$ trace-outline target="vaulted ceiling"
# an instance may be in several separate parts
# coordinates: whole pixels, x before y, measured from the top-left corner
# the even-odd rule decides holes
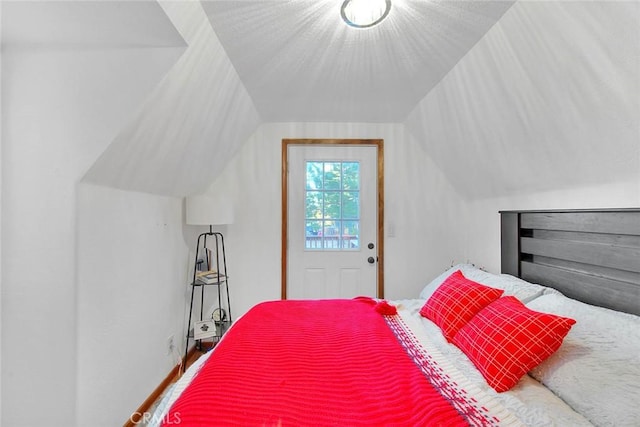
[[[393,0],[392,12],[380,26],[365,30],[350,28],[340,20],[340,0],[276,0],[2,1],[2,48],[92,49],[113,48],[180,49],[184,51],[87,173],[86,180],[118,188],[177,196],[204,191],[258,126],[266,122],[401,122],[463,195],[470,197],[493,197],[513,192],[545,190],[559,185],[572,186],[640,179],[640,18],[640,2],[491,1],[487,0]]]
[[[174,27],[168,17],[155,1],[76,1],[72,0],[62,1],[42,1],[2,0],[2,46],[32,48],[99,48],[164,47],[187,46]]]
[[[394,1],[389,16],[378,26],[366,29],[357,29],[344,24],[340,15],[341,1],[329,0],[264,1],[206,1],[201,3],[213,28],[262,117],[268,121],[391,122],[402,122],[416,105],[488,31],[511,5],[514,1],[415,1]]]
[[[72,47],[161,47],[194,44],[204,38],[216,38],[228,60],[264,121],[397,122],[402,122],[416,105],[486,33],[515,1],[442,0],[438,1],[396,0],[388,17],[379,26],[365,30],[348,27],[340,17],[340,0],[247,0],[159,1],[54,1],[5,1],[3,27],[3,44],[33,47],[41,46]],[[202,20],[194,17],[203,9],[211,29],[191,34],[169,10],[191,9],[191,27],[200,28]],[[186,43],[181,40],[178,32],[182,32]]]

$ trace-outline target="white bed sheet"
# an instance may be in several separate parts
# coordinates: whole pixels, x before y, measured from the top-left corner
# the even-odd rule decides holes
[[[558,293],[554,289],[531,283],[510,275],[504,274],[494,274],[480,269],[471,264],[458,264],[451,267],[429,282],[420,293],[419,297],[426,300],[430,298],[437,288],[455,271],[460,270],[466,278],[481,284],[491,287],[504,290],[504,296],[510,295],[514,296],[524,303],[526,303],[545,293]]]
[[[190,366],[179,380],[171,386],[171,387],[165,394],[156,408],[147,427],[159,427],[162,423],[166,414],[172,405],[188,385],[206,361],[211,356],[212,352],[211,350],[200,357]]]
[[[597,426],[640,426],[640,317],[586,304],[560,295],[545,295],[527,304],[529,308],[572,318],[577,321],[556,353],[531,371],[531,376],[542,382],[576,410],[583,414]]]
[[[464,353],[453,344],[447,343],[437,325],[420,315],[419,311],[425,302],[422,298],[417,300],[392,301],[399,309],[399,313],[407,312],[416,320],[429,336],[429,341],[436,346],[438,351],[444,355],[450,363],[454,364],[457,369],[478,388],[484,392],[494,397],[507,409],[519,418],[522,423],[531,426],[593,426],[586,418],[576,412],[550,390],[526,374],[514,388],[506,392],[498,393],[487,385],[486,381]]]

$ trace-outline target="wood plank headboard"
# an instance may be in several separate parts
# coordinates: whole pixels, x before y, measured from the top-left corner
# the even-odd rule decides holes
[[[569,297],[591,304],[640,315],[640,209],[572,210],[526,211],[501,211],[501,268],[503,273],[514,275],[528,281],[557,289]]]

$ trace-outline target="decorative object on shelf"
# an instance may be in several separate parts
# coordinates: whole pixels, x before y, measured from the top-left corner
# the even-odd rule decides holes
[[[230,306],[224,237],[221,232],[213,232],[213,225],[224,225],[233,223],[233,206],[227,201],[221,198],[217,199],[208,196],[200,195],[187,197],[185,201],[186,209],[186,224],[191,225],[209,225],[209,231],[200,234],[197,240],[193,275],[191,283],[191,295],[184,356],[183,371],[186,364],[190,338],[195,339],[199,348],[201,339],[213,337],[214,342],[220,339],[232,321]],[[212,319],[203,320],[204,306],[204,294],[206,286],[217,286],[217,308],[213,310]],[[194,297],[196,287],[200,287],[200,313],[199,320],[192,326]],[[222,298],[223,290],[226,295],[226,302]]]
[[[194,327],[194,339],[199,340],[216,336],[216,328],[213,320],[205,320],[201,321],[196,321]]]
[[[218,323],[222,322],[226,320],[226,313],[224,309],[220,308],[217,308],[213,311],[212,316],[212,320],[217,323]]]
[[[227,280],[225,275],[215,270],[207,270],[209,271],[204,271],[196,273],[196,281],[205,284],[212,284]]]

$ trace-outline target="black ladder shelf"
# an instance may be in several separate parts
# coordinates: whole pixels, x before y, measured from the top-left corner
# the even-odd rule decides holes
[[[190,339],[194,339],[194,326],[192,326],[193,314],[193,305],[196,288],[200,288],[200,313],[199,320],[202,321],[204,312],[204,300],[205,288],[213,286],[217,288],[217,309],[221,310],[219,319],[214,319],[216,331],[213,337],[214,344],[220,340],[222,336],[230,326],[232,322],[228,284],[224,238],[221,233],[212,231],[211,225],[209,231],[199,235],[197,242],[193,276],[190,284],[191,288],[191,294],[185,346],[185,351],[182,366],[182,372],[185,372]],[[197,274],[202,271],[203,264],[205,264],[205,271],[211,270],[214,265],[218,274],[218,280],[212,283],[205,283],[197,279]],[[206,242],[210,236],[215,242],[215,246],[209,249]],[[201,244],[202,240],[202,248],[205,254],[205,260],[199,259]],[[198,349],[202,348],[200,340],[196,340],[196,345]],[[223,288],[226,295],[226,306],[223,305],[225,302],[222,296],[223,292]],[[215,265],[211,259],[215,255]]]

